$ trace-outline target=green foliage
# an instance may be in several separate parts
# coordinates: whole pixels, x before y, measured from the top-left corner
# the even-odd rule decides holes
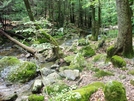
[[[82,38],[78,40],[78,45],[81,46],[88,45],[89,43],[87,39],[83,38]]]
[[[114,76],[114,74],[113,73],[108,71],[99,70],[95,73],[94,77],[95,76],[99,78],[106,76]]]
[[[88,101],[90,97],[94,92],[98,90],[98,88],[102,88],[103,90],[104,86],[104,83],[100,82],[95,82],[93,83],[78,89],[70,91],[65,93],[60,96],[60,95],[55,97],[49,101],[53,101],[54,98],[54,101]]]
[[[44,101],[44,96],[42,95],[31,94],[28,98],[28,101]]]
[[[122,57],[115,55],[116,56],[112,56],[111,61],[114,66],[117,67],[121,68],[122,67],[126,67],[126,63],[124,59]]]
[[[86,46],[82,47],[82,49],[80,51],[84,57],[90,57],[94,55],[95,55],[95,51],[89,46]]]
[[[106,84],[104,92],[106,101],[127,101],[125,88],[124,88],[123,84],[117,81],[111,81]]]
[[[109,38],[116,38],[118,33],[118,30],[109,30],[107,36]]]
[[[54,84],[46,86],[44,89],[44,91],[48,94],[52,96],[57,96],[59,94],[64,93],[68,91],[70,91],[68,90],[72,88],[68,88],[70,87],[63,83],[54,83]]]
[[[96,62],[100,60],[106,59],[104,58],[106,57],[105,54],[99,54],[95,56],[94,55],[93,61]]]

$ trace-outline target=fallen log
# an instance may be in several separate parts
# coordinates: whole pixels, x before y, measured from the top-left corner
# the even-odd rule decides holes
[[[0,30],[0,34],[1,34],[5,36],[10,40],[21,47],[26,50],[33,55],[35,55],[36,51],[36,50],[23,44],[17,40],[8,35],[7,33],[2,30]]]

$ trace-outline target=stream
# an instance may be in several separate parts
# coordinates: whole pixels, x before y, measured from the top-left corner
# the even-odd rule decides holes
[[[4,81],[4,78],[3,80],[1,75],[0,77],[0,101],[1,101],[1,99],[4,95],[6,97],[7,95],[11,95],[17,93],[18,97],[21,97],[23,94],[23,96],[27,95],[31,93],[31,88],[35,79],[37,78],[41,78],[39,76],[29,82],[22,84],[18,83],[16,84],[15,82],[15,84],[8,82]],[[40,62],[34,58],[27,58],[27,55],[28,53],[20,47],[15,45],[16,44],[10,43],[6,43],[2,45],[0,45],[0,59],[5,56],[15,56],[20,59],[22,60],[35,62],[38,66],[43,67],[49,67],[53,65],[55,63],[53,62],[38,63]],[[68,39],[70,40],[65,40],[64,43],[60,43],[60,46],[63,47],[67,47],[71,46],[73,42],[76,39]],[[18,99],[17,101],[19,101]]]

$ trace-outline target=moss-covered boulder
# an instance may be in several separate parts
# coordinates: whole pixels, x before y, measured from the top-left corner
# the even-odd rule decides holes
[[[107,58],[109,58],[109,59],[113,56],[115,49],[113,45],[107,48]]]
[[[77,69],[81,71],[85,66],[86,68],[87,63],[84,57],[81,53],[77,53],[76,55],[68,56],[65,58],[64,57],[65,61],[69,62],[70,60],[70,62],[69,66],[66,66],[66,68],[71,69]]]
[[[4,68],[8,66],[14,66],[20,64],[20,60],[18,59],[16,58],[18,57],[10,56],[6,56],[1,59],[0,60],[0,68]]]
[[[80,50],[80,51],[83,55],[85,57],[90,57],[94,55],[95,55],[95,51],[89,46],[85,46],[81,49]]]
[[[106,101],[127,101],[125,88],[124,88],[123,84],[117,81],[113,81],[109,82],[106,84],[104,92]]]
[[[44,101],[44,96],[43,95],[39,95],[33,94],[28,97],[28,101]]]
[[[35,77],[36,73],[36,69],[37,67],[34,63],[30,62],[25,62],[27,61],[23,62],[17,67],[11,70],[7,76],[7,80],[11,81],[12,82],[26,82],[30,80]]]
[[[12,82],[25,82],[31,80],[34,76],[35,78],[36,73],[36,69],[37,67],[34,63],[20,60],[15,57],[11,56],[6,56],[1,59],[0,60],[0,75],[4,80],[8,80]]]
[[[75,56],[75,54],[67,56],[63,59],[68,63],[71,63],[72,59],[73,60]]]
[[[102,88],[103,90],[104,86],[104,83],[100,82],[97,82],[90,84],[81,88],[67,92],[61,95],[55,96],[57,97],[50,99],[50,101],[53,101],[53,100],[54,99],[54,101],[83,101],[88,101],[90,97],[94,92],[98,90],[98,88]]]
[[[125,61],[122,57],[115,55],[116,56],[112,56],[111,61],[114,66],[117,67],[122,68],[120,67],[125,67],[126,66],[126,62]]]

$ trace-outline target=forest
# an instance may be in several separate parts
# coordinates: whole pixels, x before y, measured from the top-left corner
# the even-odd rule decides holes
[[[0,101],[134,101],[134,0],[0,0]]]

